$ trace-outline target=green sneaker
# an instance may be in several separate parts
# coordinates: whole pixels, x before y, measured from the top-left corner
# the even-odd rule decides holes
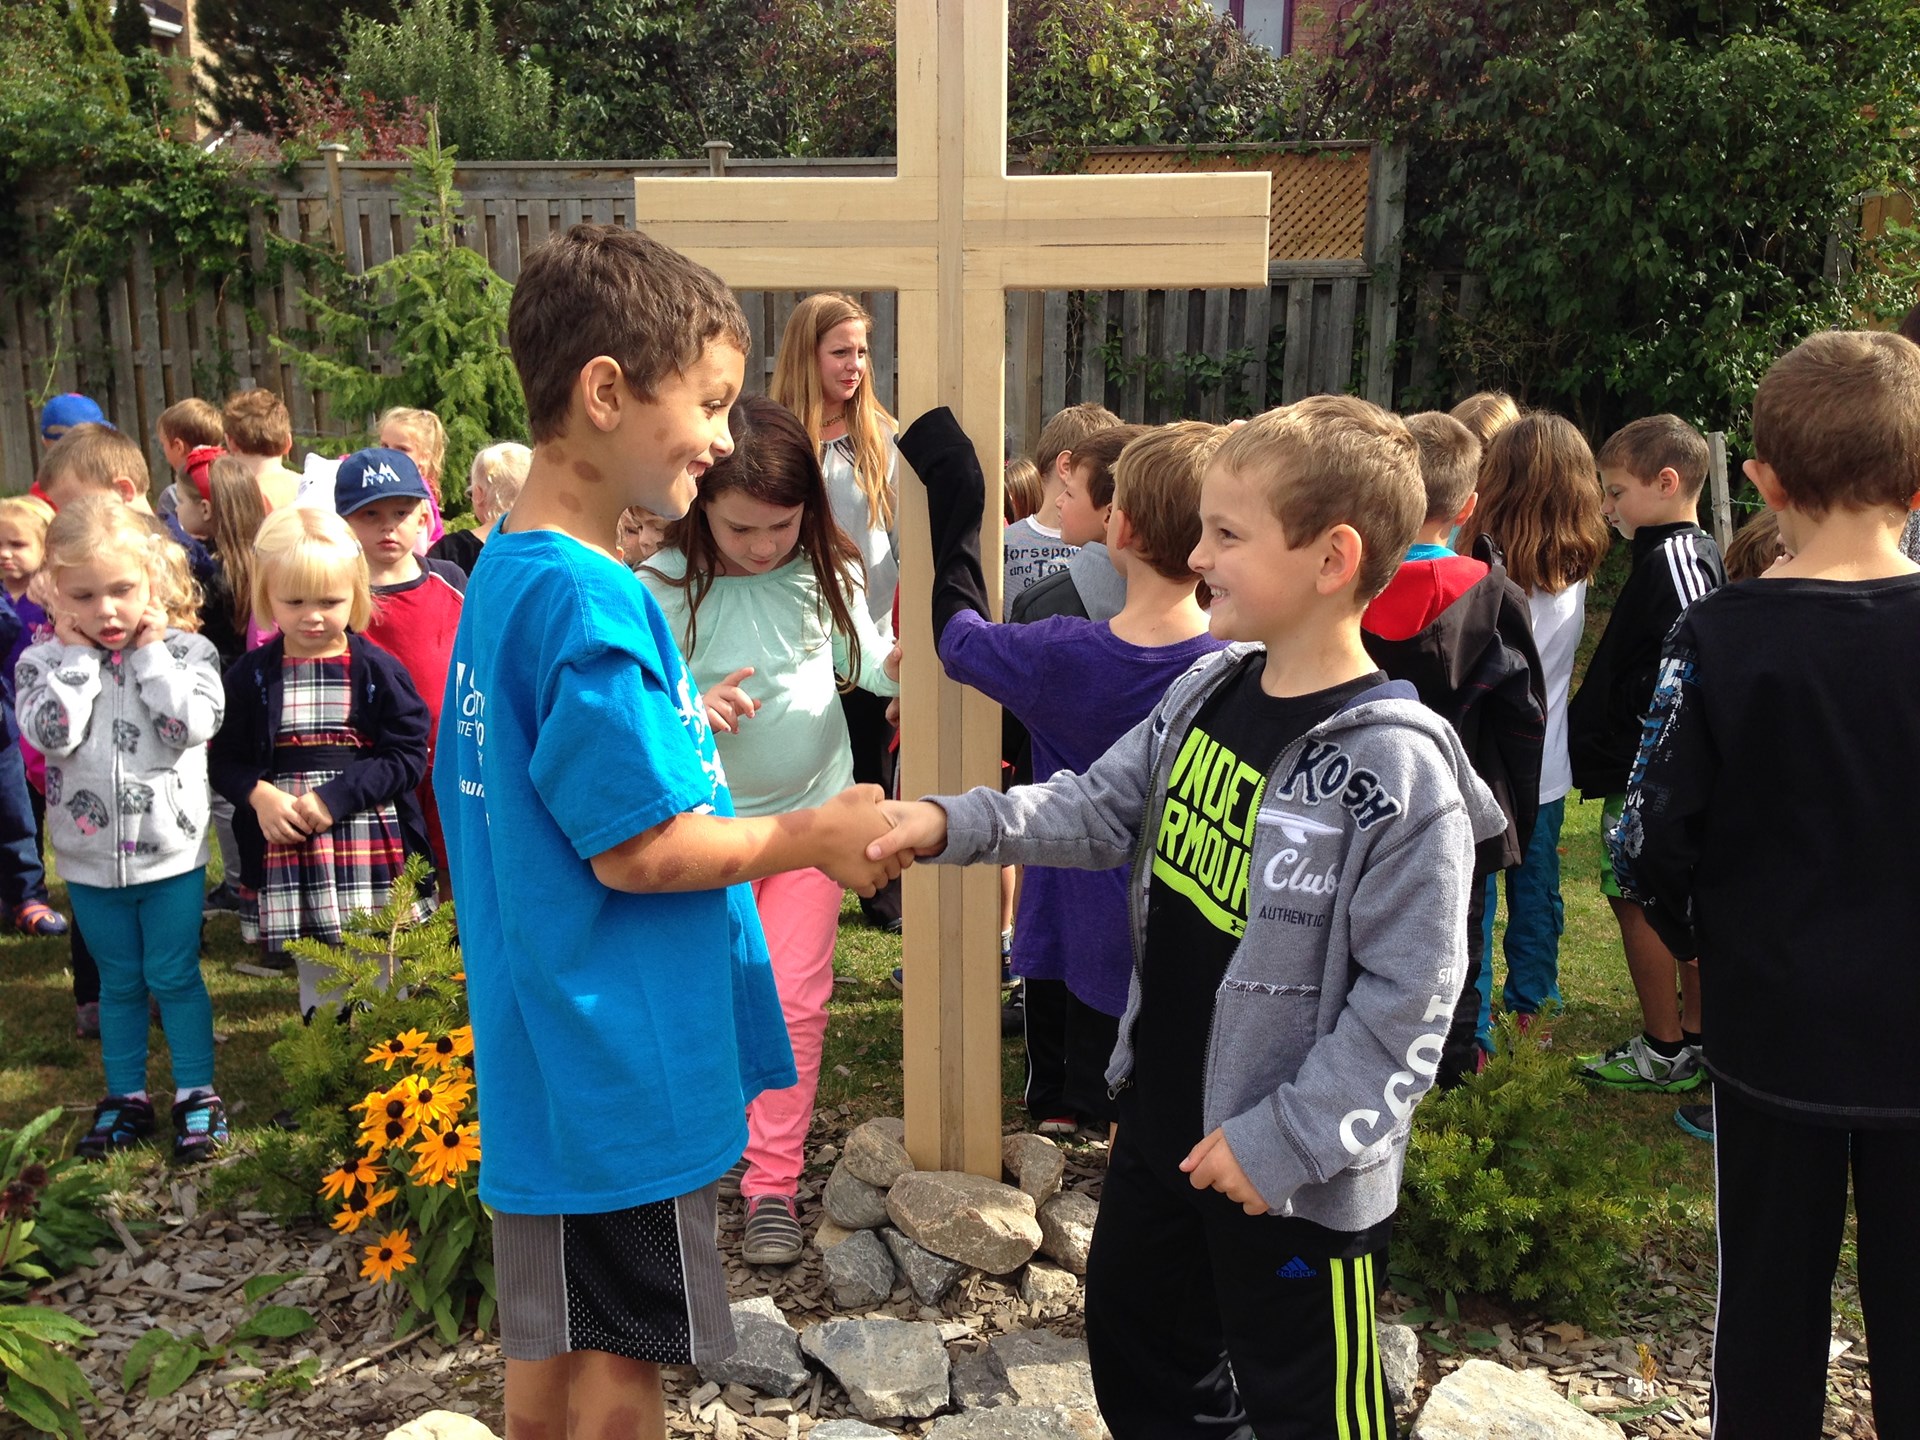
[[[1667,1058],[1654,1051],[1644,1034],[1634,1036],[1604,1055],[1585,1060],[1578,1072],[1580,1078],[1590,1083],[1614,1090],[1665,1093],[1684,1093],[1698,1088],[1706,1078],[1696,1050],[1685,1045],[1676,1057]]]

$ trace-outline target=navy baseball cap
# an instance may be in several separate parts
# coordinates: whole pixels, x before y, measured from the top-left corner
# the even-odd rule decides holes
[[[375,501],[402,498],[426,501],[430,493],[415,463],[408,455],[396,450],[374,447],[355,451],[340,462],[335,479],[335,510],[342,518]]]
[[[50,442],[58,439],[74,427],[88,423],[108,425],[107,418],[97,403],[87,396],[75,392],[54,396],[43,407],[40,416],[40,432],[43,439]]]

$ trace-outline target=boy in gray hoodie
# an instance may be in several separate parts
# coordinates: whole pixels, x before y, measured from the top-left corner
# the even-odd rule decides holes
[[[1088,1265],[1087,1332],[1101,1412],[1118,1440],[1235,1434],[1282,1438],[1395,1433],[1377,1356],[1373,1315],[1414,1105],[1432,1081],[1465,969],[1465,920],[1476,845],[1506,824],[1450,727],[1375,668],[1360,638],[1360,612],[1393,576],[1426,511],[1416,445],[1401,421],[1359,399],[1321,395],[1258,417],[1223,443],[1203,483],[1202,537],[1189,562],[1212,588],[1211,633],[1233,644],[1177,680],[1154,712],[1081,775],[1063,772],[1044,785],[889,805],[896,826],[873,849],[911,849],[939,863],[1013,862],[1101,869],[1133,862],[1133,976],[1108,1077],[1120,1119]]]

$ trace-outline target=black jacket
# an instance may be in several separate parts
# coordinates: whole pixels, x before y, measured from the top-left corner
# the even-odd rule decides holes
[[[1920,1127],[1920,1069],[1913,1064],[1913,1037],[1920,1032],[1920,884],[1915,884],[1915,818],[1920,803],[1920,575],[1870,581],[1751,579],[1706,596],[1685,612],[1666,648],[1647,734],[1612,845],[1622,893],[1644,905],[1649,922],[1676,956],[1700,961],[1705,1051],[1714,1080],[1762,1106],[1808,1124]]]
[[[1632,541],[1633,566],[1568,711],[1568,738],[1573,784],[1589,799],[1624,793],[1639,746],[1664,643],[1689,604],[1725,584],[1724,566],[1717,543],[1696,524],[1678,523],[1637,529]]]
[[[1502,834],[1477,844],[1476,872],[1486,874],[1522,863],[1536,820],[1545,725],[1545,681],[1532,633],[1527,596],[1509,579],[1491,538],[1483,535],[1475,544],[1473,557],[1489,565],[1488,572],[1413,636],[1392,641],[1362,629],[1369,654],[1391,678],[1412,682],[1424,703],[1443,717],[1459,736],[1476,773],[1488,786],[1509,823]]]
[[[337,819],[390,802],[394,804],[408,853],[431,856],[415,791],[428,770],[429,714],[407,672],[392,655],[358,634],[349,634],[350,726],[371,740],[372,747],[316,792]],[[282,718],[284,639],[279,636],[245,655],[225,673],[226,716],[208,751],[209,779],[214,789],[233,804],[235,836],[241,851],[244,883],[257,889],[264,875],[266,844],[249,798],[257,782],[273,776],[273,754]]]

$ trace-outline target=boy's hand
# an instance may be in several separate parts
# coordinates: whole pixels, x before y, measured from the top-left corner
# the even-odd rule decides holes
[[[1247,1177],[1234,1156],[1222,1129],[1216,1129],[1195,1146],[1178,1168],[1188,1174],[1195,1189],[1215,1189],[1242,1206],[1247,1214],[1255,1216],[1267,1213],[1270,1207]]]
[[[249,795],[249,801],[255,811],[264,837],[271,843],[291,845],[300,844],[308,837],[309,831],[299,811],[295,797],[262,779]]]
[[[946,847],[948,819],[945,810],[932,802],[883,800],[878,808],[891,825],[890,829],[867,847],[867,858],[876,860],[888,854],[897,853],[923,858],[939,854]]]
[[[737,733],[739,721],[753,717],[760,705],[741,688],[741,682],[755,674],[754,667],[744,667],[735,671],[702,695],[710,727],[719,733]]]
[[[293,804],[294,813],[307,828],[309,834],[316,834],[331,828],[335,819],[317,792],[309,792],[298,797]]]
[[[897,847],[881,848],[873,838],[887,829],[888,819],[883,806],[884,792],[874,784],[852,786],[811,812],[799,812],[789,820],[809,816],[817,831],[810,838],[815,847],[817,867],[832,878],[864,896],[871,896],[907,868],[915,857]]]

